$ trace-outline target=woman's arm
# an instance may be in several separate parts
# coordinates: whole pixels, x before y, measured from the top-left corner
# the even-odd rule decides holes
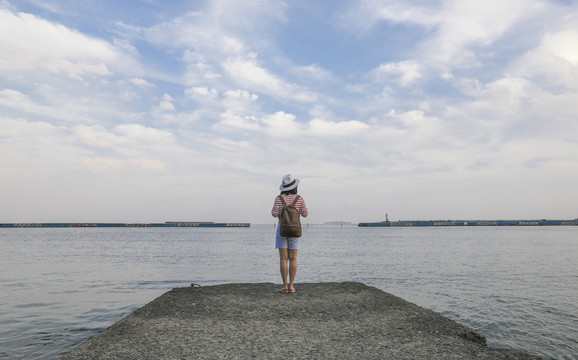
[[[277,196],[274,203],[271,213],[273,217],[278,217],[282,207],[282,204],[280,199],[279,196]]]
[[[299,211],[301,216],[306,217],[308,216],[308,210],[305,202],[303,198],[304,197],[300,197],[297,203],[298,203],[299,207]]]

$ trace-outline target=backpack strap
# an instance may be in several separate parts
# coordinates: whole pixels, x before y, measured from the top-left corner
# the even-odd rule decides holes
[[[278,196],[280,199],[283,206],[287,206],[287,204],[284,199],[282,195],[278,195]],[[291,205],[294,206],[295,206],[300,197],[300,195],[297,195]]]
[[[297,195],[294,200],[292,204],[292,206],[295,206],[300,197],[300,195]]]

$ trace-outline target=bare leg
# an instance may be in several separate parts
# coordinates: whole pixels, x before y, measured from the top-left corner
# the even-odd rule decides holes
[[[295,290],[294,285],[294,280],[296,275],[297,269],[297,256],[298,250],[296,249],[290,249],[288,250],[289,270],[289,278],[288,290],[292,292],[296,291]]]
[[[280,270],[283,283],[283,289],[284,291],[288,291],[287,275],[288,273],[288,249],[280,248],[279,247]]]

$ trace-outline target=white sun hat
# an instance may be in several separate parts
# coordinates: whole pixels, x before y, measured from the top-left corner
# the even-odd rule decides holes
[[[288,174],[282,177],[282,183],[280,186],[280,190],[283,191],[288,191],[296,188],[299,184],[300,180],[296,178],[295,178],[290,174]]]

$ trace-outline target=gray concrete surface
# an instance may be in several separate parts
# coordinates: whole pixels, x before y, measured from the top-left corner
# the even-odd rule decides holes
[[[297,284],[295,294],[278,293],[281,285],[263,283],[259,284],[231,284],[194,288],[179,288],[171,290],[63,356],[61,360],[92,359],[342,359],[526,359],[540,359],[522,352],[487,347],[481,335],[449,319],[373,287],[358,283],[331,283]]]

